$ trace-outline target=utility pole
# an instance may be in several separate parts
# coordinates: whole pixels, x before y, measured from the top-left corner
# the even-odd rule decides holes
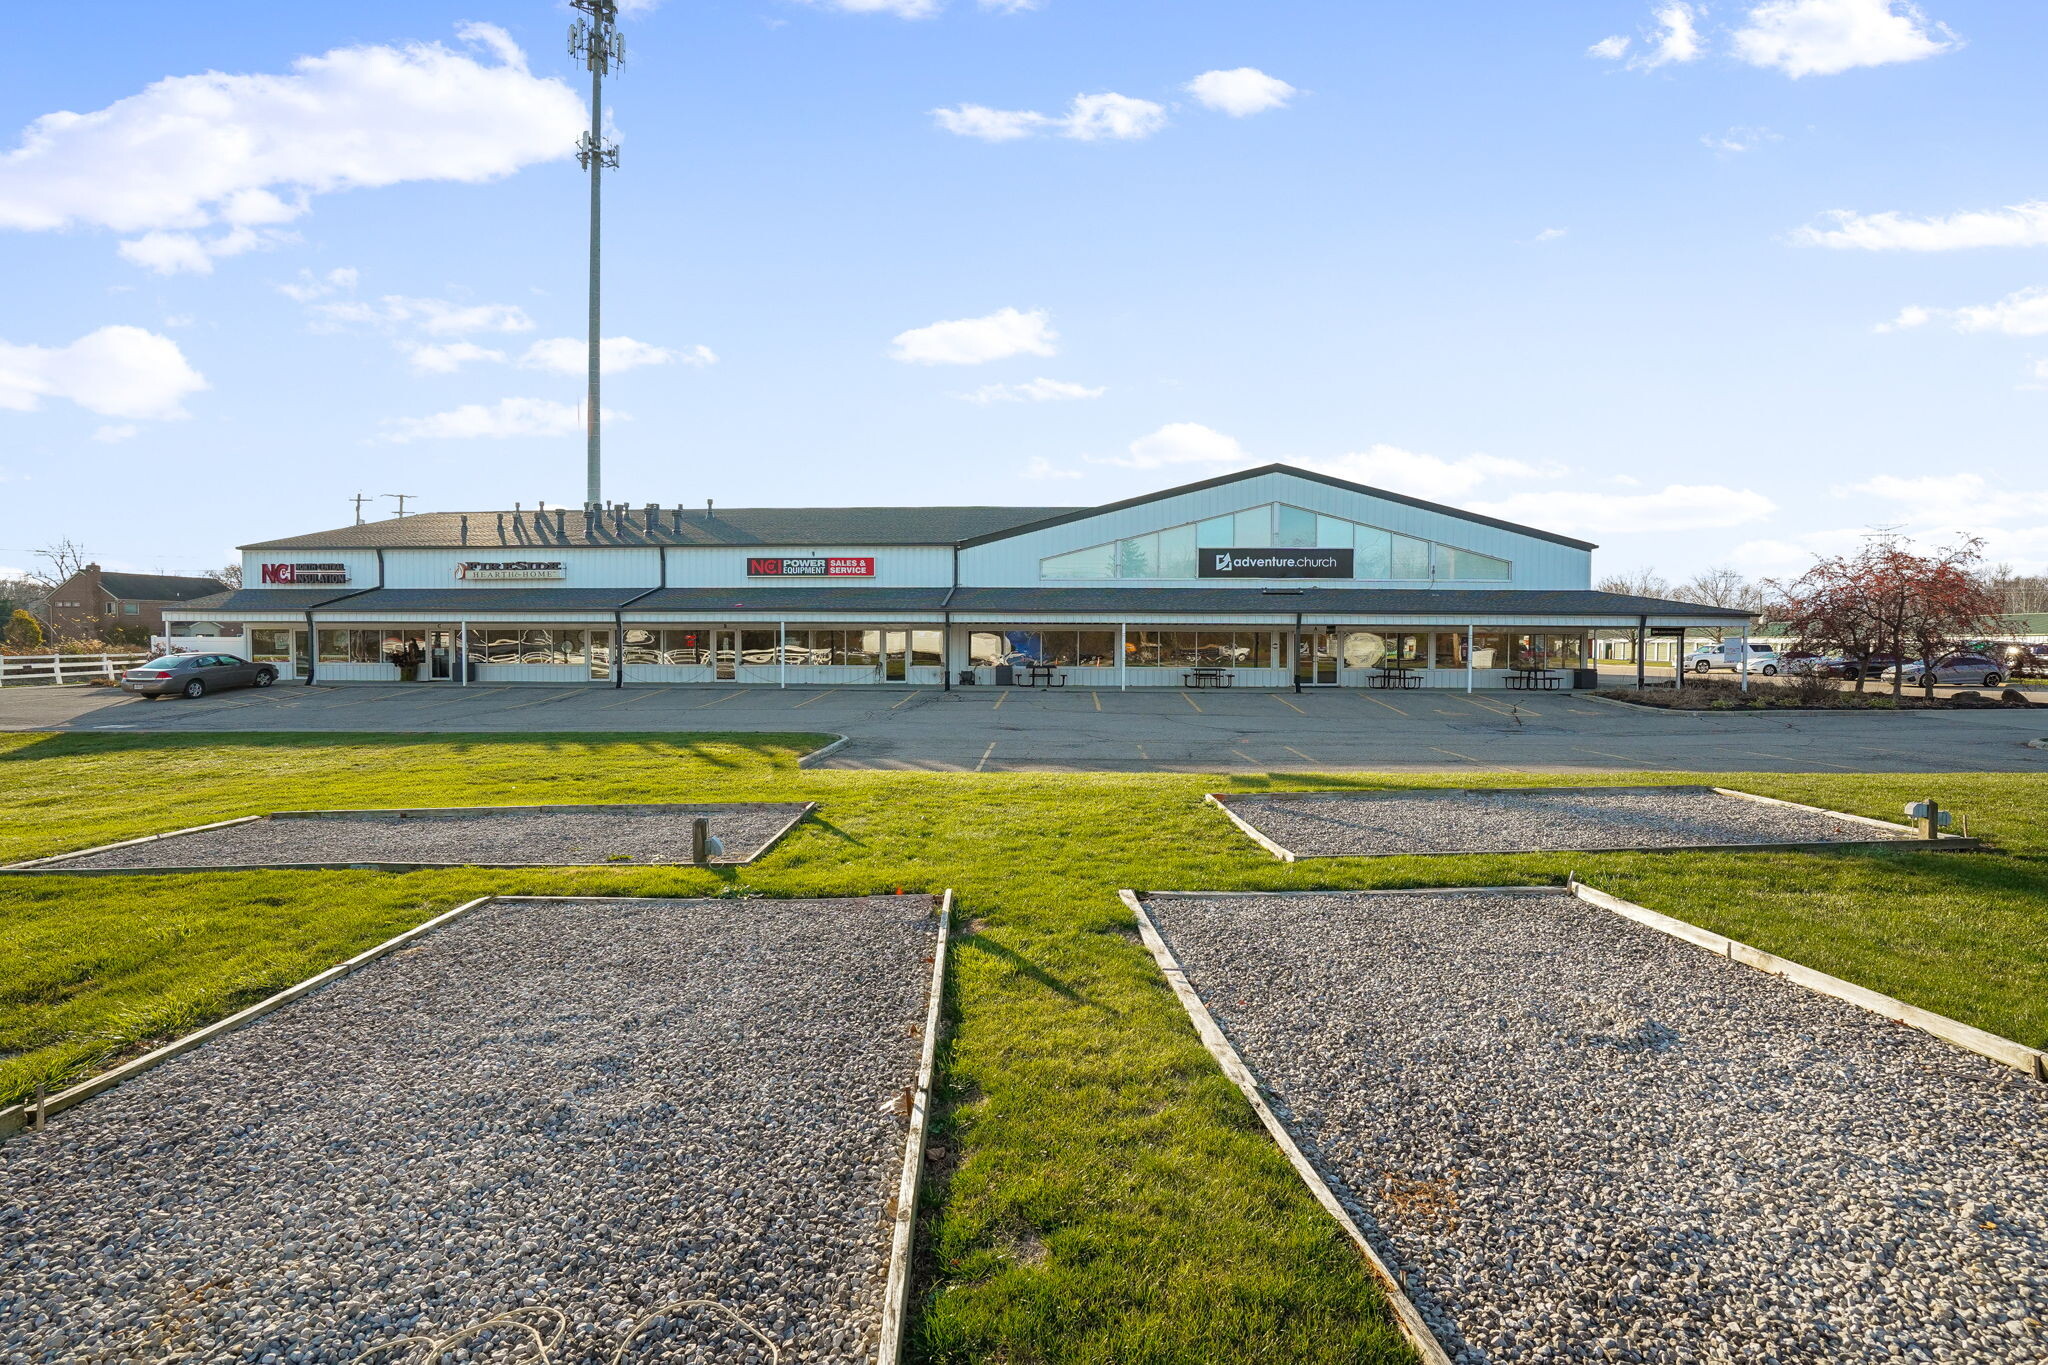
[[[601,170],[619,167],[619,147],[602,136],[602,80],[614,64],[624,65],[623,40],[616,30],[617,0],[570,0],[572,7],[590,17],[575,20],[568,33],[569,54],[583,59],[591,74],[590,129],[578,143],[578,164],[589,173],[590,185],[588,289],[587,468],[586,503],[594,505],[602,502],[600,410],[600,267]]]
[[[367,496],[359,493],[352,498],[355,510],[355,525],[362,525],[364,521],[362,511],[363,503],[369,500]]]
[[[416,499],[417,495],[395,494],[387,494],[383,496],[395,499],[397,503],[397,516],[401,518],[405,515],[405,502],[412,499]]]

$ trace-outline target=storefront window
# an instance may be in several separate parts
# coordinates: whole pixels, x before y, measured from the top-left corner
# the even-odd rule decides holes
[[[1465,652],[1466,638],[1463,632],[1437,632],[1434,636],[1434,667],[1442,669],[1454,668],[1463,669],[1466,665]]]
[[[1505,560],[1468,551],[1440,545],[1437,550],[1438,560],[1438,578],[1449,580],[1482,581],[1507,581],[1510,577],[1510,563]]]
[[[1582,666],[1585,655],[1583,637],[1576,635],[1545,634],[1511,636],[1514,667],[1564,669]]]
[[[629,628],[624,631],[623,657],[626,665],[655,665],[661,662],[658,632],[646,629]]]
[[[1005,650],[1003,636],[994,632],[971,632],[969,636],[969,665],[978,668],[992,668],[1004,662]]]
[[[911,630],[910,635],[910,664],[916,667],[943,667],[943,632],[936,630]]]
[[[292,633],[289,628],[252,628],[249,637],[251,660],[257,662],[289,662],[291,657],[290,648]]]
[[[1317,545],[1318,519],[1315,513],[1285,504],[1278,504],[1273,544],[1283,547],[1313,548]]]
[[[1389,667],[1420,668],[1428,665],[1430,638],[1429,634],[1374,631],[1353,631],[1345,633],[1342,654],[1343,667],[1357,669],[1375,669]]]
[[[1430,576],[1430,542],[1395,534],[1392,538],[1392,562],[1390,578],[1399,579],[1427,580]]]
[[[778,662],[778,631],[752,629],[740,631],[740,663],[756,667],[772,665]]]
[[[344,663],[349,661],[349,631],[341,629],[321,629],[317,632],[318,644],[318,661],[324,663]]]
[[[707,665],[711,662],[709,632],[701,629],[663,629],[660,633],[661,662],[671,666],[696,666]]]
[[[1500,632],[1478,631],[1473,634],[1472,655],[1472,666],[1476,669],[1498,669],[1506,667],[1509,655],[1508,636]]]

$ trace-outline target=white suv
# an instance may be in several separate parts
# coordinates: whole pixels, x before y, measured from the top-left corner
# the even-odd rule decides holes
[[[1754,645],[1744,640],[1732,639],[1715,646],[1701,648],[1688,657],[1685,667],[1691,672],[1705,674],[1715,670],[1742,671],[1746,664],[1748,671],[1774,677],[1780,670],[1779,658],[1775,650]]]

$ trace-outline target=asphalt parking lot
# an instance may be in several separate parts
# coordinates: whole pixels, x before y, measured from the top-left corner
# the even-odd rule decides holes
[[[849,738],[818,766],[850,769],[933,771],[1793,771],[2048,771],[2048,750],[2027,749],[2025,741],[2048,736],[2048,708],[2029,711],[1677,715],[1575,694],[1512,695],[1449,692],[1092,690],[827,688],[469,686],[282,686],[149,703],[105,688],[25,688],[0,691],[0,730],[185,733],[271,731],[414,733],[618,732],[821,732]]]

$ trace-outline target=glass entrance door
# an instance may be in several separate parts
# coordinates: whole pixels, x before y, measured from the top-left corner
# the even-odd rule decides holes
[[[906,663],[909,646],[909,631],[894,630],[882,632],[882,680],[892,682],[903,682],[906,678]]]
[[[453,678],[454,633],[447,630],[428,631],[427,646],[430,680],[447,681]]]
[[[1296,680],[1300,686],[1335,686],[1338,681],[1338,659],[1336,638],[1332,632],[1303,630],[1297,634]]]
[[[711,632],[712,644],[712,658],[715,680],[726,682],[735,681],[738,649],[737,632],[729,629],[719,629]]]
[[[612,677],[613,658],[612,649],[612,631],[608,629],[595,629],[589,632],[588,666],[590,679],[609,681]]]

